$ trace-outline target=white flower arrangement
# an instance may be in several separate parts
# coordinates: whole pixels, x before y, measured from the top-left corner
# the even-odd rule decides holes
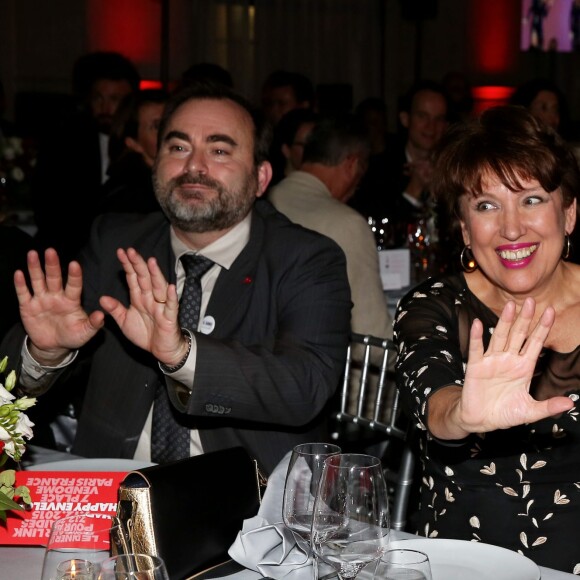
[[[9,458],[18,463],[26,448],[25,439],[30,439],[33,435],[32,429],[34,425],[24,412],[36,403],[36,398],[25,397],[16,398],[11,392],[16,383],[16,374],[14,370],[8,373],[3,386],[0,382],[0,469]],[[24,486],[15,486],[16,471],[12,469],[0,470],[0,520],[6,522],[7,512],[11,510],[24,510],[26,505],[30,506],[32,502],[28,488]],[[4,357],[0,362],[0,374],[5,374],[8,363],[8,358]],[[15,499],[19,499],[19,504]]]
[[[30,184],[36,163],[36,147],[33,140],[16,137],[0,137],[0,205],[4,211],[9,211],[27,208],[30,203]]]

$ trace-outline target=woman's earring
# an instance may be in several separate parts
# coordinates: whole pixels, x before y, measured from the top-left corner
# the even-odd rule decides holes
[[[564,245],[562,253],[562,259],[566,260],[570,255],[571,248],[571,244],[570,237],[568,233],[566,233],[564,239]]]
[[[466,273],[470,273],[476,270],[478,267],[471,250],[471,247],[466,245],[462,250],[460,256],[460,262],[463,269]]]

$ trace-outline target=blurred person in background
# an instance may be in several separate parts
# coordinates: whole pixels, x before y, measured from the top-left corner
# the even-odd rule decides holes
[[[114,115],[123,98],[139,89],[140,77],[135,65],[124,56],[115,52],[95,52],[82,56],[75,64],[73,72],[73,88],[79,100],[79,110],[56,121],[54,127],[42,136],[39,144],[38,159],[32,185],[32,203],[37,227],[36,242],[40,249],[51,247],[55,248],[65,263],[74,258],[87,240],[91,223],[96,213],[102,194],[102,184],[106,181],[109,162],[108,153],[109,135]]]
[[[390,230],[390,247],[401,247],[406,245],[408,226],[422,220],[429,223],[430,232],[434,235],[436,227],[434,217],[436,202],[430,191],[430,184],[433,167],[431,159],[432,153],[448,126],[448,103],[446,93],[441,85],[431,80],[421,80],[411,86],[401,98],[399,104],[399,115],[400,129],[398,135],[389,145],[383,157],[384,165],[380,168],[374,163],[374,181],[355,193],[349,204],[365,216],[378,220],[388,220],[386,227]]]
[[[113,118],[109,140],[109,149],[110,165],[108,171],[109,176],[103,187],[103,192],[98,209],[98,214],[113,211],[122,212],[147,213],[160,210],[153,188],[152,179],[152,169],[157,151],[158,129],[168,95],[165,91],[156,89],[146,89],[131,94],[125,97]]]
[[[554,82],[548,79],[540,78],[535,78],[520,84],[510,98],[510,104],[523,106],[528,109],[538,119],[545,124],[566,137],[568,118],[568,106],[564,94]]]
[[[283,70],[276,70],[269,74],[263,84],[261,96],[262,111],[266,120],[275,126],[286,113],[293,109],[300,108],[314,108],[315,102],[315,93],[313,84],[310,79],[301,73]]]
[[[1,306],[0,323],[0,341],[6,333],[20,318],[18,304],[13,282],[14,272],[18,269],[26,269],[27,252],[35,247],[32,236],[14,225],[9,225],[3,222],[0,214],[0,302]]]
[[[270,184],[270,188],[292,172],[300,169],[306,140],[318,117],[316,113],[310,109],[297,108],[290,111],[284,115],[274,129],[269,157],[273,170],[273,176]]]
[[[443,78],[441,83],[445,90],[448,98],[449,110],[449,122],[452,123],[463,120],[467,120],[473,116],[474,101],[471,84],[464,73],[457,71],[449,71]]]

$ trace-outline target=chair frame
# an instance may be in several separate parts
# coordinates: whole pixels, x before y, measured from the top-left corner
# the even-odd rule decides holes
[[[391,339],[353,333],[351,337],[351,342],[348,347],[345,367],[340,395],[340,410],[331,417],[339,423],[352,423],[384,435],[386,441],[394,439],[403,442],[403,449],[396,480],[394,498],[391,517],[391,529],[404,530],[407,522],[407,512],[411,491],[411,487],[414,482],[415,458],[410,442],[412,426],[408,425],[403,428],[398,424],[402,418],[399,389],[395,388],[390,416],[386,422],[381,421],[381,414],[384,409],[384,400],[389,390],[387,380],[391,372],[389,363],[396,357],[397,351],[395,344]],[[371,365],[371,352],[373,346],[384,350],[380,363],[376,395],[372,403],[373,409],[372,418],[365,417],[364,414],[369,384],[369,369]],[[353,345],[360,344],[364,346],[364,355],[361,364],[361,374],[358,383],[358,393],[356,403],[356,414],[352,414],[347,411],[353,385],[351,380]],[[332,438],[339,437],[337,432]]]

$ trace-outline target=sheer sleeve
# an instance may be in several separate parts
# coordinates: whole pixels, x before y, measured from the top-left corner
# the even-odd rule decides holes
[[[470,322],[471,318],[462,307],[465,301],[466,287],[457,276],[437,280],[429,279],[408,293],[401,301],[397,309],[394,327],[394,338],[398,348],[398,356],[396,366],[397,383],[401,393],[403,404],[409,416],[414,417],[419,428],[425,430],[428,397],[439,388],[454,384],[463,385]]]

